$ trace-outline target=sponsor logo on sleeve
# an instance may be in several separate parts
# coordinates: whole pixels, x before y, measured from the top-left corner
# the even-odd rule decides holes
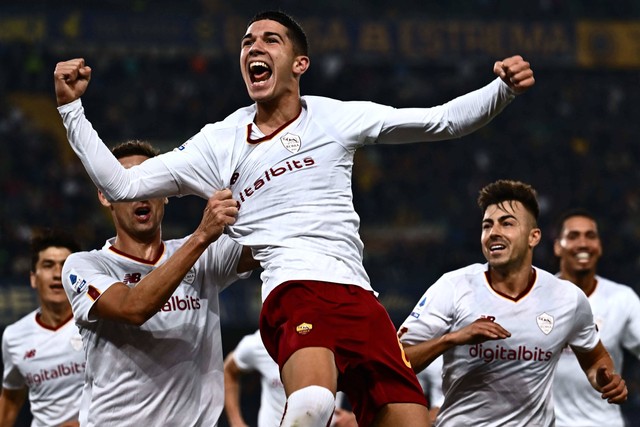
[[[87,289],[87,282],[79,275],[77,273],[73,268],[69,274],[69,281],[72,289],[77,293],[84,293]]]
[[[423,297],[419,302],[410,315],[415,318],[419,318],[422,311],[426,303],[426,296],[423,296]]]

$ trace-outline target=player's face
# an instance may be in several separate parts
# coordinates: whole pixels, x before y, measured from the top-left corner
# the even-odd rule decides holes
[[[299,87],[298,76],[305,71],[308,63],[308,58],[304,56],[297,56],[294,52],[294,46],[287,34],[287,28],[278,22],[270,20],[260,20],[251,24],[242,39],[241,44],[240,64],[242,75],[249,95],[255,102],[266,103],[278,100],[284,96],[289,95],[299,96]]]
[[[34,270],[30,274],[30,279],[31,285],[37,292],[42,303],[69,304],[68,300],[62,285],[61,273],[64,262],[71,253],[69,249],[62,247],[49,247],[39,252],[39,256]]]
[[[119,202],[110,204],[112,211],[115,225],[118,234],[125,233],[132,237],[146,242],[157,236],[161,229],[161,224],[164,213],[164,206],[166,202],[166,198],[160,198],[133,202]],[[140,164],[148,158],[142,155],[133,155],[120,158],[119,160],[122,165],[127,168]]]
[[[501,204],[488,206],[483,217],[482,226],[481,242],[483,253],[489,264],[494,269],[517,268],[527,261],[529,264],[533,248],[540,240],[540,230],[534,226],[534,218],[519,201],[507,201]]]
[[[560,260],[561,270],[566,270],[569,274],[591,273],[595,272],[597,263],[602,253],[602,248],[596,222],[591,219],[583,216],[574,216],[565,220],[560,235],[554,244],[554,253]]]

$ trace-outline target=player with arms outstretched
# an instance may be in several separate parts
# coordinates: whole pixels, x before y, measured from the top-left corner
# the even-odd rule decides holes
[[[191,194],[207,197],[215,190],[230,187],[241,208],[236,223],[227,228],[230,236],[251,249],[264,269],[260,330],[267,350],[279,365],[288,400],[282,426],[325,426],[333,413],[336,389],[345,391],[361,426],[423,427],[429,424],[425,398],[413,371],[405,361],[395,333],[395,328],[373,290],[362,263],[363,245],[358,233],[359,220],[352,203],[351,180],[354,152],[361,146],[377,143],[405,143],[459,138],[485,125],[517,96],[535,83],[530,65],[518,55],[495,63],[494,71],[499,77],[486,86],[437,107],[397,109],[369,102],[345,102],[317,96],[300,96],[300,79],[310,65],[305,31],[289,16],[281,12],[263,12],[250,21],[240,46],[240,68],[253,105],[239,109],[222,121],[208,125],[178,149],[127,170],[116,162],[86,119],[80,100],[89,82],[91,70],[82,59],[60,62],[54,73],[57,102],[72,145],[95,183],[111,201]]]

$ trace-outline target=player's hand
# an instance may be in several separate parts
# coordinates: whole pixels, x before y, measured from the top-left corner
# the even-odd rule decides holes
[[[620,375],[615,373],[611,373],[606,366],[600,366],[597,371],[596,376],[596,381],[602,393],[601,395],[602,399],[606,399],[610,403],[619,404],[624,403],[627,399],[628,391],[626,386],[626,382],[622,379]]]
[[[79,58],[57,63],[54,73],[54,80],[56,99],[58,106],[67,104],[81,97],[87,89],[91,76],[91,68],[85,65],[84,59]]]
[[[510,332],[505,329],[499,324],[491,320],[484,318],[482,318],[475,321],[471,324],[449,334],[449,336],[456,345],[476,344],[491,340],[505,339],[511,336]]]
[[[496,61],[494,65],[494,73],[500,77],[516,94],[520,94],[524,92],[534,85],[535,81],[533,74],[533,70],[530,67],[530,63],[524,60],[519,54],[505,59],[501,61]]]
[[[201,234],[207,241],[212,242],[216,240],[223,233],[224,229],[227,225],[235,224],[238,213],[238,202],[232,198],[232,192],[228,188],[220,191],[216,191],[208,200],[203,215],[201,222],[194,234]]]
[[[67,421],[57,427],[79,427],[79,421],[75,420],[71,421]]]

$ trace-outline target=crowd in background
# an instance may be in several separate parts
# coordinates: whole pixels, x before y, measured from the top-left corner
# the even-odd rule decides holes
[[[499,178],[518,179],[532,184],[539,192],[542,210],[539,223],[544,235],[533,264],[556,272],[552,246],[556,218],[567,208],[580,206],[591,210],[599,220],[604,249],[600,273],[640,291],[640,122],[637,101],[640,97],[639,70],[583,69],[549,65],[539,67],[532,58],[537,84],[486,128],[457,141],[363,148],[356,154],[354,173],[354,203],[361,218],[361,234],[365,243],[365,263],[374,287],[396,323],[406,316],[417,297],[444,272],[474,262],[483,262],[480,246],[479,210],[475,203],[479,188]],[[56,62],[64,59],[53,46],[0,42],[0,142],[3,153],[0,157],[0,286],[28,286],[29,242],[33,227],[60,225],[74,232],[85,249],[100,247],[111,234],[110,218],[97,201],[96,191],[78,160],[69,153],[66,143],[41,126],[42,117],[55,113],[52,74]],[[174,149],[202,127],[250,103],[239,74],[237,57],[209,58],[197,55],[128,55],[124,52],[93,52],[85,58],[94,71],[91,87],[82,101],[89,116],[108,146],[133,138],[149,140],[164,150]],[[312,58],[312,67],[302,82],[303,93],[349,100],[368,100],[398,107],[420,107],[436,105],[491,81],[493,58],[450,65],[379,62],[332,56]],[[585,18],[606,12],[611,19],[640,15],[638,2],[589,2],[589,9],[580,2],[540,1],[526,4],[539,19],[554,13],[578,13]],[[257,324],[259,280],[255,274],[256,286],[231,289],[222,296],[228,328],[249,328]],[[184,235],[199,222],[204,201],[189,197],[170,201],[163,227],[166,239]],[[467,16],[489,17],[505,8],[505,2],[478,0],[454,12]],[[49,111],[31,112],[18,99],[49,99]],[[187,2],[194,10],[225,11],[223,1]],[[151,1],[139,0],[124,6],[119,2],[98,2],[105,7],[130,7],[143,12],[153,6]],[[366,13],[390,7],[386,1],[368,2]],[[292,12],[306,13],[304,2],[284,2]],[[435,2],[432,13],[453,14],[450,6]],[[396,1],[388,13],[399,13],[413,1]],[[282,2],[264,2],[240,11],[282,6]],[[629,377],[630,395],[638,399],[637,379]],[[356,1],[347,13],[359,14]]]

